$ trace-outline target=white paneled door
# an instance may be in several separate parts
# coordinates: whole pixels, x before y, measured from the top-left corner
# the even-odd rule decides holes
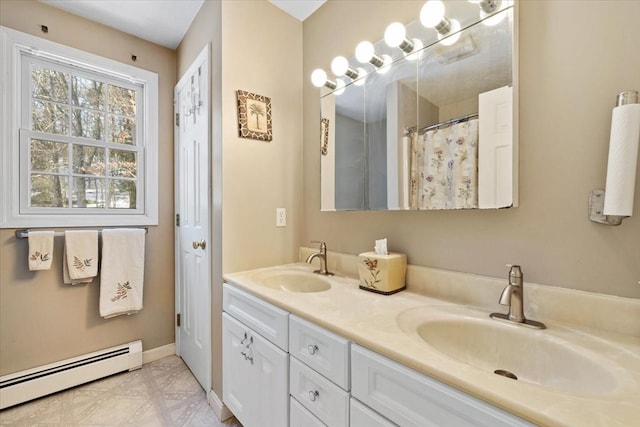
[[[211,377],[211,331],[211,319],[210,192],[209,149],[210,143],[209,82],[209,47],[207,46],[179,81],[174,90],[175,118],[175,188],[176,284],[176,352],[185,362],[207,393],[210,389]]]

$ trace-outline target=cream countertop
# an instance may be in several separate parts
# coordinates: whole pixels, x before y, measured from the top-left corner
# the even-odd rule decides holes
[[[603,325],[604,330],[596,328],[597,322],[582,318],[580,326],[564,324],[561,314],[550,311],[548,318],[531,316],[527,311],[528,318],[545,322],[554,334],[565,337],[594,353],[596,363],[615,365],[617,388],[609,394],[583,395],[571,394],[521,381],[516,382],[451,358],[437,351],[420,339],[416,333],[402,329],[398,322],[399,317],[426,310],[435,313],[443,306],[455,310],[461,299],[472,312],[484,316],[493,311],[504,311],[508,308],[494,304],[501,289],[495,292],[496,285],[504,287],[505,282],[495,279],[449,272],[431,271],[425,274],[440,274],[443,282],[456,282],[444,293],[449,293],[447,300],[423,294],[430,291],[440,297],[443,292],[410,284],[426,272],[414,269],[412,280],[409,268],[407,280],[409,290],[394,295],[384,296],[360,290],[356,279],[338,275],[332,278],[332,288],[326,291],[311,293],[295,293],[272,289],[260,284],[261,277],[275,270],[313,271],[314,266],[298,263],[224,275],[225,280],[277,306],[390,358],[537,424],[553,426],[631,426],[640,424],[640,337],[635,333],[638,326],[632,324],[618,329],[628,313],[627,323],[640,323],[640,301],[604,297],[605,304],[596,298],[586,300],[622,315],[611,319],[611,325]],[[464,286],[473,286],[475,281],[485,281],[484,292],[490,294],[486,306],[476,284],[475,289]],[[547,290],[531,285],[532,304],[537,306],[536,292],[546,295]],[[597,318],[599,310],[594,306],[581,308]],[[348,275],[352,267],[347,256],[337,260],[350,267],[344,269]]]

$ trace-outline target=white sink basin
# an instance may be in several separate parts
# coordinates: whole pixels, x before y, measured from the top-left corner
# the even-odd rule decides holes
[[[266,272],[259,277],[254,278],[255,283],[272,289],[290,292],[303,293],[307,293],[327,291],[331,288],[330,282],[325,278],[313,273],[300,271],[273,271]]]
[[[488,372],[506,376],[505,381],[515,380],[558,390],[566,393],[588,395],[610,395],[619,387],[617,379],[621,371],[607,359],[591,351],[572,338],[569,332],[554,328],[535,330],[517,325],[508,324],[489,318],[487,313],[463,307],[442,307],[438,306],[409,310],[398,316],[398,324],[404,332],[415,336],[434,349],[446,356]]]

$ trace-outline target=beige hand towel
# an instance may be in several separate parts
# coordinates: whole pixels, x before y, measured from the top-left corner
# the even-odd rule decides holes
[[[28,235],[29,255],[28,263],[30,271],[44,270],[48,270],[51,268],[53,257],[54,235],[54,231],[29,231]]]
[[[143,309],[143,291],[145,248],[145,229],[104,229],[102,236],[102,258],[100,288],[100,315],[105,318],[113,317],[124,314],[131,314]]]
[[[66,250],[64,247],[63,252],[63,283],[66,284],[74,285],[91,283],[94,277],[88,277],[88,278],[72,280],[69,275],[69,271]]]
[[[79,230],[69,231],[65,231],[65,245],[66,261],[69,277],[72,282],[88,278],[97,276],[98,266],[98,234],[97,230]]]

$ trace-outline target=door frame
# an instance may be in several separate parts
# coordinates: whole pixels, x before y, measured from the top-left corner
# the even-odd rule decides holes
[[[180,231],[176,220],[179,208],[180,185],[179,160],[179,146],[180,130],[178,124],[178,116],[182,120],[178,107],[178,100],[179,88],[185,85],[189,76],[195,72],[199,66],[204,66],[207,70],[207,91],[208,101],[205,106],[204,116],[207,117],[207,137],[208,155],[207,164],[208,170],[206,188],[208,195],[208,201],[209,222],[205,238],[207,242],[212,242],[212,202],[213,198],[211,180],[212,182],[212,157],[211,88],[211,44],[208,42],[181,77],[174,87],[174,113],[173,117],[174,131],[174,213],[173,217],[174,235],[174,261],[175,265],[174,288],[175,298],[174,317],[175,349],[177,357],[181,355],[180,329],[177,324],[177,314],[180,313],[181,301],[180,295],[181,271]],[[211,302],[212,294],[213,260],[212,251],[207,251],[210,265],[206,298],[208,315],[209,333],[207,337],[208,351],[205,361],[208,367],[208,377],[206,381],[207,387],[205,391],[208,396],[211,389],[212,379],[212,336],[211,332],[212,316],[212,306]]]

